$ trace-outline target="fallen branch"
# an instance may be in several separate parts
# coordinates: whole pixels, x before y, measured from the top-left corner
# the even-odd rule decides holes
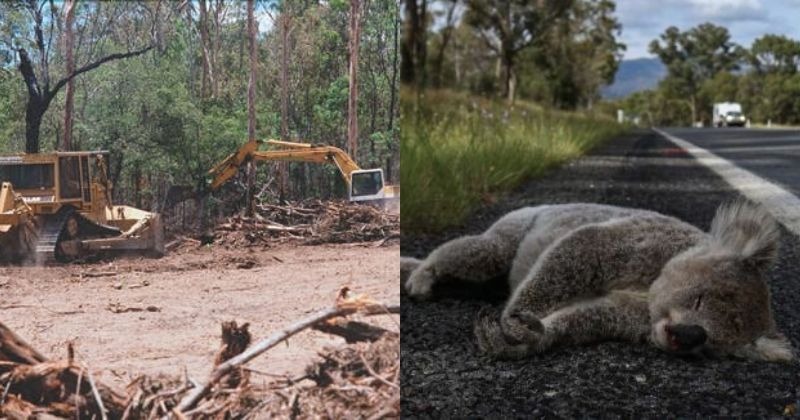
[[[294,323],[283,330],[258,342],[241,354],[219,365],[213,370],[205,384],[197,388],[184,398],[176,408],[177,412],[185,412],[193,408],[211,389],[213,385],[234,369],[242,365],[301,331],[314,325],[332,318],[349,315],[357,312],[366,315],[398,314],[400,310],[400,305],[386,306],[374,302],[359,300],[340,302],[336,307],[320,311]]]
[[[92,393],[98,406],[102,420],[107,420],[107,411],[105,407],[102,399],[93,379],[92,375],[88,366],[85,363],[84,365],[87,375],[88,381],[90,385]],[[80,389],[79,385],[77,389]]]
[[[32,347],[14,333],[0,321],[0,361],[7,361],[28,364],[36,364],[48,360]]]
[[[115,271],[93,272],[89,271],[91,272],[85,272],[78,274],[78,276],[83,277],[89,278],[106,277],[113,276],[117,276],[119,273]]]
[[[359,353],[358,355],[361,361],[368,372],[371,376],[383,383],[389,386],[394,388],[399,389],[399,385],[395,383],[389,381],[377,374],[364,357],[362,353]]]

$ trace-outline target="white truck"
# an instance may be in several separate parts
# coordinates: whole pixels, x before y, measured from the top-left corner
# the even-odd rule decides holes
[[[712,121],[713,127],[745,126],[747,121],[746,118],[742,112],[742,108],[739,103],[731,102],[723,102],[713,104]]]

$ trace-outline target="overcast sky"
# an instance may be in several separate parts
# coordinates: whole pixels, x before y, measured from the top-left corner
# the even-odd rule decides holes
[[[660,35],[668,26],[676,26],[682,31],[704,22],[710,22],[728,28],[733,41],[748,48],[753,40],[767,33],[780,34],[800,40],[800,0],[617,0],[617,15],[623,26],[621,39],[627,46],[624,59],[631,59],[651,56],[647,51],[649,43]]]

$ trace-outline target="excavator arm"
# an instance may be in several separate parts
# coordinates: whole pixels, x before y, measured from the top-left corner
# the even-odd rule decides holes
[[[279,147],[275,150],[263,151],[257,150],[262,141],[251,141],[246,143],[235,153],[230,155],[210,170],[208,175],[212,177],[210,188],[215,191],[238,172],[239,168],[250,160],[261,161],[284,161],[322,163],[334,163],[349,187],[352,173],[361,169],[350,156],[341,149],[333,146],[288,142],[269,139],[266,143]]]

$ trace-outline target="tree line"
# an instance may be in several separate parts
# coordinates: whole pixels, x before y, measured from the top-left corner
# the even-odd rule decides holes
[[[598,99],[601,86],[612,82],[625,47],[618,39],[622,27],[614,15],[616,4],[610,0],[403,0],[403,39],[401,47],[403,83],[420,88],[443,88],[464,90],[483,95],[501,97],[511,102],[520,97],[563,109],[590,107]]]
[[[397,5],[393,0],[257,1],[242,2],[227,0],[107,2],[80,0],[19,0],[0,3],[0,152],[103,149],[111,152],[111,178],[119,198],[144,207],[154,207],[171,184],[201,185],[210,166],[251,138],[278,138],[334,145],[348,150],[362,167],[383,167],[389,180],[399,178],[397,107],[399,22]],[[291,163],[276,172],[269,164],[258,170],[259,188],[277,197],[330,196],[342,190],[335,168]],[[248,5],[253,7],[254,25],[248,29]]]
[[[635,93],[624,99],[611,104],[611,108],[619,107],[638,116],[642,123],[654,125],[687,125],[700,123],[706,126],[711,125],[713,104],[720,102],[738,102],[742,104],[744,114],[754,123],[800,124],[800,41],[781,35],[767,34],[755,39],[749,49],[733,42],[727,28],[709,23],[704,23],[684,31],[671,26],[649,44],[649,51],[659,57],[667,69],[667,75],[655,89]]]

